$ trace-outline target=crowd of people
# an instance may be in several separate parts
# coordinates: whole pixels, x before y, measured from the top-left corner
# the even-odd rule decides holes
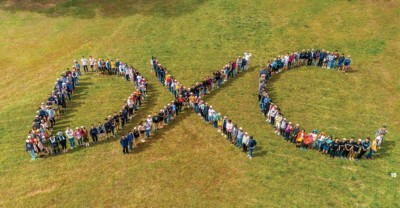
[[[339,70],[345,73],[349,71],[351,63],[351,58],[348,54],[346,58],[344,53],[340,54],[337,49],[335,52],[327,51],[318,49],[314,51],[314,49],[303,49],[301,52],[299,51],[291,53],[287,53],[286,55],[281,55],[274,59],[269,61],[263,70],[266,71],[262,74],[265,74],[267,79],[269,79],[273,73],[277,74],[283,71],[289,70],[295,67],[308,66],[314,66],[334,70]]]
[[[202,99],[214,90],[219,88],[223,84],[240,73],[244,73],[248,68],[250,60],[251,54],[246,52],[243,57],[238,57],[238,59],[229,62],[219,70],[215,71],[212,76],[205,77],[203,81],[197,83],[188,88],[185,87],[170,75],[167,69],[161,65],[155,57],[152,57],[151,62],[155,75],[162,84],[175,96],[175,100],[166,106],[153,116],[149,115],[148,120],[142,122],[145,126],[147,121],[147,127],[142,127],[143,134],[142,138],[147,137],[147,133],[143,131],[148,129],[156,131],[169,123],[173,119],[183,110],[187,109],[192,110],[204,119],[204,121],[208,123],[218,130],[221,134],[225,136],[227,140],[245,153],[249,152],[248,156],[251,160],[253,156],[253,152],[257,144],[256,140],[249,134],[235,124],[227,116],[223,116],[219,113],[211,106]],[[121,146],[123,143],[124,153],[128,151],[127,147],[132,139],[121,139]]]
[[[125,124],[131,120],[138,109],[146,98],[147,90],[147,82],[143,76],[133,67],[119,61],[113,62],[108,60],[105,62],[101,59],[96,60],[90,56],[88,61],[83,55],[81,62],[85,73],[88,72],[88,63],[92,71],[101,74],[116,75],[124,77],[126,80],[132,82],[136,89],[128,98],[121,108],[112,115],[107,116],[104,121],[99,121],[96,126],[93,122],[88,130],[85,126],[76,127],[74,130],[69,125],[65,131],[54,132],[56,122],[65,112],[68,107],[79,84],[79,77],[82,76],[81,67],[80,63],[76,59],[73,63],[72,70],[68,69],[54,82],[54,87],[48,95],[47,100],[41,104],[37,111],[26,140],[25,147],[34,161],[37,156],[43,157],[51,154],[55,156],[59,154],[68,152],[67,143],[67,139],[72,150],[78,147],[87,147],[90,145],[89,140],[89,136],[94,144],[102,140],[105,140],[115,136],[116,132],[125,127]]]
[[[260,72],[258,94],[259,106],[266,120],[285,141],[295,143],[296,147],[302,150],[312,149],[316,149],[322,153],[328,155],[332,158],[338,157],[342,159],[360,160],[367,152],[366,159],[370,160],[373,154],[377,152],[381,145],[387,132],[385,125],[377,131],[373,141],[368,137],[364,139],[356,139],[352,136],[350,139],[334,137],[324,132],[319,133],[316,129],[308,132],[298,124],[294,125],[284,116],[280,108],[274,104],[268,94],[267,87],[267,82],[273,75],[287,70],[291,70],[296,67],[307,66],[316,66],[329,69],[338,69],[344,72],[348,71],[351,61],[349,54],[346,59],[344,54],[340,55],[338,51],[331,53],[323,49],[315,51],[312,49],[285,55],[286,56],[279,56],[275,59],[270,61]]]
[[[88,130],[84,125],[73,129],[68,125],[65,132],[59,131],[55,133],[54,129],[56,122],[65,112],[79,83],[79,78],[82,74],[80,63],[75,60],[72,69],[68,68],[57,80],[53,89],[48,95],[47,101],[42,103],[37,111],[26,141],[26,149],[35,161],[37,156],[54,155],[68,152],[67,138],[71,149],[90,146],[89,137],[94,144],[112,137],[130,121],[146,97],[147,91],[147,81],[135,68],[119,61],[95,59],[90,56],[89,60],[82,56],[81,63],[85,73],[89,71],[88,63],[93,72],[105,75],[115,75],[120,76],[133,83],[136,89],[127,99],[120,111],[106,117],[104,121],[92,124]],[[158,112],[148,116],[135,127],[127,133],[121,135],[120,142],[124,154],[129,154],[140,142],[144,142],[159,130],[168,124],[185,109],[192,110],[220,132],[227,140],[245,153],[249,150],[248,158],[253,158],[253,151],[257,144],[255,139],[226,116],[223,116],[202,99],[216,89],[238,74],[243,73],[248,69],[251,54],[246,52],[243,57],[239,57],[235,60],[231,61],[209,76],[187,88],[177,81],[158,61],[154,56],[151,60],[151,65],[157,79],[174,95],[175,99]],[[373,154],[378,151],[387,132],[385,125],[378,130],[373,141],[369,138],[364,139],[346,138],[341,139],[317,130],[307,132],[298,124],[294,125],[285,118],[278,106],[273,103],[267,92],[267,81],[275,74],[301,66],[316,66],[329,69],[337,69],[347,72],[351,62],[350,56],[340,55],[338,51],[331,53],[323,49],[315,51],[312,49],[285,55],[270,61],[260,72],[258,95],[261,110],[266,119],[279,135],[286,141],[294,143],[300,150],[315,149],[333,158],[337,157],[352,160],[360,160],[367,152],[366,159],[371,159]]]

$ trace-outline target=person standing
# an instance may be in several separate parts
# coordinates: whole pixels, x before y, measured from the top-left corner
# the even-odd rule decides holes
[[[350,158],[349,155],[349,154],[352,150],[353,148],[353,144],[354,140],[352,137],[348,143],[347,141],[344,147],[343,156],[346,159]]]
[[[158,131],[159,125],[158,127],[159,123],[158,125],[159,121],[159,117],[157,113],[154,113],[153,118],[152,116],[152,120],[154,128],[154,132]]]
[[[78,144],[80,147],[83,146],[82,135],[82,134],[81,130],[77,127],[76,128],[73,135],[75,135],[73,136],[77,139],[78,143]]]
[[[120,140],[121,147],[122,145],[123,153],[124,154],[129,154],[128,147],[128,141],[126,137],[125,137],[123,133]]]
[[[70,143],[71,149],[77,148],[76,147],[76,145],[74,139],[74,133],[72,129],[71,130],[70,126],[67,126],[67,131],[66,129],[65,133]]]
[[[346,72],[347,72],[350,66],[351,62],[351,59],[349,54],[348,57],[345,59],[344,64],[342,69],[344,74]]]
[[[56,138],[59,142],[61,145],[63,152],[63,153],[67,153],[68,149],[67,150],[66,138],[62,133],[61,131],[57,133]]]
[[[244,65],[244,70],[247,70],[250,63],[250,59],[252,55],[251,53],[247,52],[245,52],[244,55],[244,61],[242,59],[242,64],[244,63],[245,67]]]
[[[236,144],[237,137],[238,133],[238,129],[237,124],[234,124],[231,135],[232,135],[232,139],[231,142],[232,144]]]
[[[339,144],[338,155],[336,155],[340,158],[338,159],[342,159],[345,148],[345,146],[347,142],[346,143],[346,138],[343,138],[342,141],[339,142]]]
[[[227,139],[228,141],[232,141],[232,136],[233,124],[231,120],[229,119],[226,125]]]
[[[132,131],[131,129],[127,135],[128,145],[130,151],[131,153],[133,149],[133,145],[134,137]]]
[[[242,140],[242,144],[243,152],[246,153],[247,153],[248,146],[249,140],[250,139],[247,132],[245,132],[245,133]]]
[[[32,158],[31,160],[36,160],[36,155],[34,149],[34,147],[30,139],[32,138],[29,135],[28,138],[26,141],[26,146],[25,144],[26,151],[30,154]]]
[[[241,148],[242,148],[242,141],[244,134],[242,127],[240,127],[237,134],[236,145],[236,147]]]
[[[372,143],[370,147],[370,151],[367,155],[366,158],[367,160],[371,160],[372,158],[373,153],[377,152],[378,144],[378,139],[375,139]]]
[[[148,139],[150,137],[151,129],[152,126],[146,119],[143,124],[143,125],[145,129],[145,138]],[[151,116],[150,119],[151,121]]]
[[[83,56],[82,55],[81,62],[85,73],[88,72],[88,66],[87,59]]]
[[[89,141],[88,134],[89,134],[87,130],[84,126],[83,127],[82,125],[80,130],[82,135],[83,141],[84,142],[86,147],[89,147]]]
[[[370,149],[371,145],[370,139],[371,138],[367,137],[366,140],[361,143],[361,148],[360,152],[357,157],[357,160],[360,160],[365,153]]]
[[[98,136],[97,138],[98,131],[96,127],[95,128],[94,124],[92,124],[90,129],[89,132],[91,137],[94,144],[98,143]]]
[[[138,142],[140,135],[139,131],[138,131],[137,127],[134,127],[133,135],[134,137],[134,147],[138,147]]]
[[[355,156],[356,157],[360,150],[361,144],[361,140],[360,138],[357,142],[353,142],[353,146],[351,151],[350,152],[350,160],[354,161]]]
[[[338,154],[339,150],[339,142],[338,138],[334,138],[336,139],[330,144],[330,156],[332,159]]]
[[[250,150],[249,153],[248,157],[251,159],[252,159],[254,148],[255,150],[256,144],[257,146],[256,140],[254,140],[253,136],[250,136],[248,144],[249,150]]]
[[[288,122],[288,124],[285,130],[285,140],[288,141],[289,141],[289,138],[293,130],[292,123],[290,122]]]
[[[94,72],[94,66],[96,62],[96,61],[91,55],[89,58],[90,68],[91,66],[91,71]]]
[[[51,145],[54,156],[56,156],[60,153],[59,148],[59,146],[57,138],[56,138],[53,136],[51,136],[49,140],[50,140],[50,145]]]

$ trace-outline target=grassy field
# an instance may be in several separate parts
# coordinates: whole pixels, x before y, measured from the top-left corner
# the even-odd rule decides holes
[[[43,0],[7,0],[0,2],[0,57],[2,78],[0,84],[0,207],[267,207],[399,207],[400,188],[399,177],[391,178],[390,173],[400,174],[400,157],[398,143],[400,116],[400,77],[398,73],[400,40],[400,3],[394,0],[378,1],[315,1],[216,0],[125,1]],[[173,98],[150,73],[149,59],[153,54],[187,87],[247,51],[253,53],[250,70],[205,99],[255,137],[259,143],[252,161],[229,144],[210,126],[192,113],[186,112],[133,154],[124,157],[117,139],[72,153],[31,162],[28,154],[24,150],[24,141],[37,106],[43,101],[60,73],[82,55],[125,60],[140,69],[149,81],[149,98],[134,120],[135,124],[146,115],[157,111]],[[375,160],[355,163],[327,158],[314,151],[303,152],[282,141],[267,124],[259,111],[257,100],[257,81],[260,67],[274,56],[304,48],[322,48],[341,51],[352,56],[354,73],[345,74],[314,68],[299,69],[276,76],[269,84],[270,94],[290,120],[309,130],[316,128],[339,136],[371,137],[380,126],[388,125],[389,133]],[[67,125],[88,125],[119,109],[133,87],[117,77],[100,77],[91,73],[82,77],[77,97],[58,127],[62,129]]]

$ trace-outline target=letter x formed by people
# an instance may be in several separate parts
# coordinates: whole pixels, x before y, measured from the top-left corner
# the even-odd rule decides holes
[[[204,103],[200,96],[205,95],[209,95],[216,91],[216,89],[219,89],[221,85],[225,83],[235,77],[240,73],[244,73],[248,68],[249,63],[249,59],[251,55],[250,53],[245,53],[246,58],[246,65],[238,66],[240,67],[230,65],[230,64],[225,65],[221,71],[220,70],[221,74],[225,74],[226,77],[220,76],[220,81],[217,80],[215,84],[210,83],[212,87],[210,88],[213,90],[206,89],[206,94],[204,90],[195,95],[197,99],[198,105],[204,104],[206,106],[203,108],[208,108],[214,110],[214,114],[219,112],[214,108],[212,108],[212,105],[208,105],[208,103]],[[192,88],[187,88],[183,86],[180,82],[173,78],[173,76],[165,69],[162,66],[157,60],[152,58],[150,62],[155,75],[162,85],[169,87],[169,91],[175,96],[175,100],[181,96],[176,90],[171,88],[171,83],[172,81],[175,85],[179,85],[179,88],[190,91]],[[194,107],[193,109],[199,116],[203,116],[206,121],[208,121],[208,115],[202,115],[200,112],[199,107]],[[222,132],[221,135],[227,138],[226,132]],[[218,119],[226,119],[226,123],[228,120],[226,116]],[[167,77],[170,77],[171,79],[167,81]],[[202,89],[207,88],[204,85]],[[169,106],[169,104],[166,105]],[[220,130],[217,131],[220,132]],[[196,85],[191,85],[194,86]]]

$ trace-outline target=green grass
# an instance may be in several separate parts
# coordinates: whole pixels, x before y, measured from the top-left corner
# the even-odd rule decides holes
[[[369,207],[399,207],[399,179],[390,177],[391,172],[399,172],[398,129],[400,114],[400,78],[398,73],[400,37],[399,18],[399,1],[302,1],[274,2],[258,0],[179,1],[110,1],[32,0],[27,1],[11,0],[0,2],[0,57],[2,78],[0,84],[0,207],[13,207],[64,206],[71,207],[127,206],[142,207],[342,207],[348,206]],[[200,80],[247,50],[254,54],[251,63],[254,68],[206,98],[207,102],[255,136],[259,144],[254,159],[250,161],[236,149],[226,143],[219,133],[192,113],[186,112],[132,155],[123,156],[118,141],[114,140],[72,153],[31,162],[23,147],[25,138],[36,108],[45,99],[55,80],[64,69],[72,65],[72,61],[82,55],[125,60],[141,70],[149,82],[150,97],[131,124],[129,129],[147,115],[156,111],[172,100],[172,96],[159,84],[150,72],[149,59],[153,54],[186,86]],[[275,77],[268,85],[272,97],[289,119],[309,130],[316,128],[340,136],[371,137],[380,125],[388,125],[389,133],[376,161],[354,163],[326,158],[314,151],[299,151],[278,137],[262,118],[257,101],[258,69],[273,57],[296,50],[321,47],[330,50],[338,50],[352,55],[354,72],[347,74],[313,68],[297,69]],[[82,76],[79,97],[72,102],[74,111],[68,111],[58,128],[62,129],[67,125],[89,125],[118,109],[133,88],[121,79],[91,75]]]

